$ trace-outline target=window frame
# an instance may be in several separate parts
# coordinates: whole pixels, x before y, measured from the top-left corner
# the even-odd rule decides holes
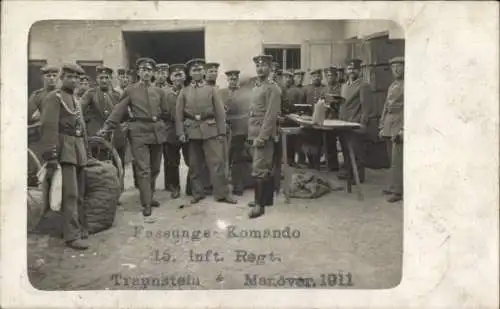
[[[302,46],[301,44],[263,44],[262,47],[262,52],[264,53],[266,49],[281,49],[283,53],[282,56],[283,56],[282,60],[283,59],[282,63],[280,63],[281,69],[287,70],[286,64],[287,60],[286,55],[287,57],[287,49],[298,49],[300,53],[300,56],[298,69],[302,68],[302,55],[303,51]]]

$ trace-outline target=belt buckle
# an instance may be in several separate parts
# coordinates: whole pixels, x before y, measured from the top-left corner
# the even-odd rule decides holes
[[[75,133],[76,137],[81,137],[82,133],[81,130],[77,129],[76,131],[75,129]]]
[[[157,117],[155,116],[153,116],[152,119],[155,123],[157,121]]]
[[[105,115],[108,115],[109,113],[108,109],[107,111],[106,109],[104,112]]]
[[[201,116],[199,115],[195,115],[195,119],[198,121],[201,120]]]

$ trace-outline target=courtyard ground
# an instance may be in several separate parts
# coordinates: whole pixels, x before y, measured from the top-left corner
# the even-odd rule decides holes
[[[169,192],[163,191],[163,180],[160,176],[157,183],[157,198],[162,205],[154,210],[155,223],[145,223],[140,213],[138,192],[133,186],[130,166],[126,171],[126,190],[121,199],[123,204],[118,209],[113,228],[90,237],[90,249],[80,252],[65,247],[62,240],[50,233],[33,233],[28,235],[28,273],[33,287],[43,290],[159,289],[231,289],[254,288],[299,288],[303,287],[324,288],[382,289],[396,287],[401,280],[403,225],[403,203],[388,204],[381,193],[387,170],[367,170],[367,180],[363,187],[365,201],[359,201],[354,193],[350,194],[344,191],[332,192],[317,199],[292,199],[290,204],[285,204],[283,196],[279,196],[274,206],[269,208],[265,216],[249,221],[247,202],[253,199],[253,191],[247,190],[236,205],[219,204],[209,197],[197,205],[189,205],[189,198],[183,195],[178,200],[171,200]],[[184,180],[187,167],[183,166],[181,176]],[[50,214],[44,221],[51,222]]]

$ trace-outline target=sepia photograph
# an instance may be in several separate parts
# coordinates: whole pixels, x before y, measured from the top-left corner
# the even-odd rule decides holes
[[[403,225],[403,168],[404,38],[402,28],[390,20],[141,21],[119,20],[40,21],[30,28],[28,48],[28,266],[30,283],[40,290],[111,289],[219,289],[292,288],[383,289],[396,287],[401,280]]]
[[[500,130],[499,77],[499,6],[497,2],[400,1],[19,1],[1,2],[0,165],[0,308],[159,308],[385,309],[389,308],[498,309],[499,267],[499,134]]]

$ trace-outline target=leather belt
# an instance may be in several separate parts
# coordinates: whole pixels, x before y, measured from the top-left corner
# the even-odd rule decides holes
[[[159,121],[160,119],[161,118],[157,116],[154,116],[150,117],[134,117],[129,121],[135,122],[139,122],[154,123]]]
[[[188,113],[184,113],[184,117],[188,119],[200,121],[204,120],[213,119],[215,118],[214,115],[208,114],[202,115],[204,114],[197,114],[193,115]]]

